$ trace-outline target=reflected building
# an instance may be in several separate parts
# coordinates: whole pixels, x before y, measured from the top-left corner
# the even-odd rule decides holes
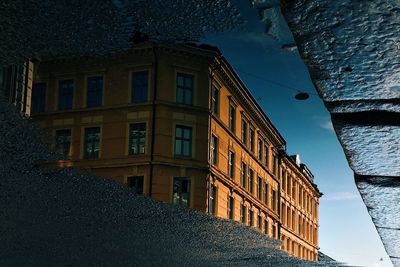
[[[32,61],[27,61],[21,64],[5,66],[0,65],[0,100],[14,105],[24,114],[29,115],[31,107],[31,92],[33,79],[33,75],[34,65]]]
[[[210,46],[154,44],[145,43],[125,52],[102,57],[86,57],[50,60],[43,60],[35,76],[32,94],[32,117],[36,124],[45,129],[54,141],[53,148],[66,156],[66,160],[56,162],[57,166],[78,166],[89,170],[100,176],[112,179],[131,188],[138,194],[144,194],[157,200],[209,213],[221,218],[238,221],[282,242],[282,249],[297,257],[317,261],[318,249],[318,209],[320,193],[313,181],[313,175],[298,158],[287,155],[285,150],[286,142],[268,118],[230,65],[217,49]]]

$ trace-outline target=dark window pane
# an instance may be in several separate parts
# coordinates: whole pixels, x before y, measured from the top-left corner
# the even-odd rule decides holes
[[[139,71],[141,72],[136,72],[132,73],[132,103],[137,103],[146,102],[148,99],[148,71]]]
[[[236,109],[232,106],[230,106],[229,113],[229,126],[230,130],[234,132],[235,130],[235,126],[236,120],[235,122],[236,114]]]
[[[135,155],[144,154],[145,152],[146,129],[146,123],[136,123],[130,125],[129,134],[129,155]]]
[[[214,114],[218,114],[219,112],[219,91],[214,85],[212,88],[211,105],[211,110]]]
[[[215,215],[216,213],[216,207],[217,193],[217,189],[215,185],[213,185],[212,184],[210,193],[209,208],[209,213]]]
[[[73,105],[74,85],[73,80],[69,79],[70,80],[63,80],[59,81],[58,100],[58,109],[61,110],[65,110],[72,109]]]
[[[128,186],[133,189],[136,194],[143,194],[144,190],[143,191],[144,181],[144,177],[142,176],[131,176],[133,177],[128,177]]]
[[[103,77],[101,76],[96,76],[92,77],[87,78],[87,97],[86,106],[90,108],[91,107],[97,107],[102,105],[103,95]]]
[[[242,133],[242,143],[246,145],[247,145],[247,125],[248,125],[246,121],[244,120],[242,120],[242,127],[241,131],[242,129],[241,135]]]
[[[176,83],[176,87],[177,85],[176,92],[176,102],[182,104],[188,105],[192,105],[193,99],[193,94],[194,76],[192,75],[179,73],[177,74]]]
[[[186,156],[190,157],[191,155],[192,141],[192,128],[184,126],[177,125],[176,127],[175,136],[175,155],[184,156]]]
[[[173,181],[173,188],[172,203],[176,205],[185,207],[189,207],[190,203],[190,181],[188,178],[180,177],[175,177]]]
[[[46,83],[35,83],[34,85],[33,83],[31,102],[32,102],[31,107],[31,109],[32,113],[43,112],[45,111],[46,93]]]
[[[235,157],[235,156],[234,152],[230,151],[229,150],[228,161],[228,177],[233,178],[234,176]]]
[[[84,148],[84,158],[87,159],[95,159],[99,158],[100,144],[100,128],[98,127],[90,127],[92,128],[87,128],[85,129]]]
[[[247,170],[247,166],[243,161],[241,164],[241,186],[245,188],[246,188],[246,180]]]
[[[211,164],[215,165],[217,164],[218,152],[218,138],[216,136],[212,135],[211,142]]]
[[[65,129],[61,130],[57,130],[56,132],[55,143],[55,151],[66,156],[69,155],[71,142],[71,130],[69,129]]]

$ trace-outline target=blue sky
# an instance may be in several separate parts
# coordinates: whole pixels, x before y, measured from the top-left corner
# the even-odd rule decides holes
[[[286,42],[292,42],[292,37],[286,26],[282,25],[279,39],[269,37],[259,30],[217,34],[208,34],[204,42],[218,46],[257,100],[265,112],[287,141],[287,150],[289,154],[300,154],[301,161],[308,165],[314,174],[316,183],[324,194],[320,201],[320,217],[319,242],[321,251],[339,261],[358,266],[392,266],[365,206],[354,183],[353,173],[349,167],[342,149],[336,137],[330,121],[330,115],[324,106],[322,100],[317,96],[306,68],[300,58],[297,51],[291,52],[283,51],[279,48]],[[295,91],[272,83],[276,82],[302,90],[313,93],[307,101],[298,101],[294,99]]]

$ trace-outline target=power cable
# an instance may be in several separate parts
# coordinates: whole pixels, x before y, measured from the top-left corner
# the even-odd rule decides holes
[[[312,93],[308,91],[300,90],[288,85],[275,81],[256,75],[252,73],[247,72],[240,69],[236,69],[237,71],[242,73],[265,82],[276,85],[282,88],[288,89],[298,93],[306,93],[310,95],[319,96],[315,93]]]

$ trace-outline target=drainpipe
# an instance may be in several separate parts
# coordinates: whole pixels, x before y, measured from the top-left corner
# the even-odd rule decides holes
[[[211,108],[212,104],[212,99],[213,79],[213,75],[214,71],[221,67],[221,63],[217,61],[217,66],[211,68],[211,70],[209,76],[209,113],[208,142],[208,173],[206,178],[207,180],[207,198],[206,202],[207,206],[207,212],[210,213],[210,208],[209,204],[211,189],[212,184],[211,165],[211,150],[210,152],[211,142],[212,133],[211,129],[212,117],[212,112]],[[221,57],[219,55],[218,60],[221,60]]]
[[[285,147],[280,147],[278,151],[278,180],[279,184],[278,191],[278,214],[279,218],[278,227],[278,238],[280,241],[281,233],[281,220],[282,216],[281,211],[281,189],[282,173],[282,169],[281,167],[282,163],[282,159],[285,155]]]
[[[150,160],[149,185],[149,197],[153,196],[152,195],[153,173],[154,165],[153,167],[154,155],[155,134],[156,118],[156,107],[157,93],[158,71],[158,63],[157,46],[153,44],[153,53],[154,57],[153,72],[154,77],[153,82],[153,89],[152,110],[152,118],[151,135],[150,156]]]

